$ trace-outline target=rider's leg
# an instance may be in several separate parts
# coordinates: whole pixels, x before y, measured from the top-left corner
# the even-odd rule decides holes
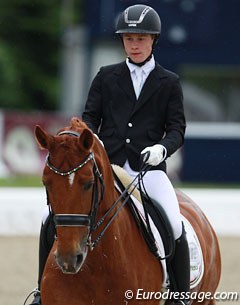
[[[185,231],[183,229],[181,219],[179,204],[173,187],[170,181],[165,172],[158,170],[152,170],[154,171],[149,171],[144,175],[143,180],[145,188],[149,196],[154,199],[164,209],[172,227],[175,241],[175,253],[170,265],[176,282],[174,286],[174,290],[185,293],[190,291],[190,267],[189,250],[187,242],[186,237]],[[128,166],[130,165],[126,163],[124,167],[129,174],[134,178],[138,174],[135,172]],[[188,300],[184,300],[184,303],[188,303]],[[180,304],[183,303],[179,300]]]
[[[153,170],[146,173],[143,178],[143,182],[148,195],[161,205],[165,212],[169,220],[172,227],[175,240],[177,240],[181,236],[182,232],[182,227],[180,211],[179,204],[173,187],[170,181],[165,172],[158,170]],[[133,178],[139,173],[132,170],[127,161],[123,168],[127,171],[129,175]]]
[[[179,205],[174,189],[170,181],[165,172],[161,171],[150,171],[145,174],[143,179],[144,185],[148,195],[154,199],[161,204],[167,215],[169,220],[172,227],[175,240],[175,252],[172,260],[170,264],[175,280],[174,290],[185,293],[190,291],[190,267],[189,250],[185,232],[184,228],[182,224]],[[175,300],[181,304],[184,304],[188,303],[187,294],[185,300]]]
[[[171,268],[175,278],[175,286],[179,293],[180,292],[189,292],[190,290],[190,264],[189,251],[188,244],[186,236],[186,233],[183,224],[182,235],[176,240],[175,245],[175,252],[170,264],[169,268]],[[178,301],[180,305],[181,304],[188,304],[190,300],[188,299],[190,298],[186,297],[185,298],[184,302]]]
[[[181,236],[182,232],[182,227],[180,211],[179,204],[176,196],[175,191],[170,181],[165,172],[158,170],[153,170],[155,171],[150,171],[145,174],[143,178],[143,181],[146,191],[150,197],[156,200],[161,206],[164,210],[169,220],[172,227],[175,240],[176,240]]]
[[[39,243],[39,261],[38,282],[38,291],[34,294],[34,298],[31,304],[29,305],[41,305],[40,290],[41,281],[43,273],[47,258],[52,247],[53,241],[54,241],[55,229],[53,222],[52,216],[50,213],[42,224],[40,232]]]

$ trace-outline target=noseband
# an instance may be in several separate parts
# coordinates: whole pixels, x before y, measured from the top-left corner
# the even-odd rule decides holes
[[[67,227],[72,226],[88,227],[90,232],[94,230],[98,208],[99,204],[103,197],[104,191],[104,183],[103,179],[96,162],[93,152],[90,152],[86,159],[73,168],[66,171],[62,171],[51,164],[50,159],[50,154],[47,158],[46,164],[50,170],[59,175],[64,176],[68,176],[75,172],[79,170],[89,162],[92,160],[93,162],[93,166],[94,180],[92,200],[91,211],[89,215],[83,214],[58,214],[54,215],[54,220],[55,226]],[[57,135],[62,135],[66,134],[67,135],[79,137],[81,135],[74,131],[63,131]],[[101,188],[100,197],[99,194],[99,183],[100,181]]]

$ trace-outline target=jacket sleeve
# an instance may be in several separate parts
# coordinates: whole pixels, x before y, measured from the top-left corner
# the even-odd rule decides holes
[[[101,68],[100,70],[97,74],[92,82],[88,95],[84,111],[82,115],[83,120],[93,132],[97,134],[100,126],[101,125],[102,115],[102,100],[101,79]]]
[[[183,145],[186,126],[183,103],[183,95],[181,86],[178,79],[175,79],[171,84],[171,94],[169,98],[166,115],[165,135],[159,144],[162,144],[167,150],[167,157],[171,156],[175,151]]]

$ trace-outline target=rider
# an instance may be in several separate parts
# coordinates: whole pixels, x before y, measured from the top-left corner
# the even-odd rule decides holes
[[[145,5],[133,5],[124,10],[119,16],[116,26],[116,32],[122,41],[127,57],[124,62],[103,67],[99,71],[92,82],[82,118],[103,143],[111,163],[122,166],[134,179],[140,169],[140,154],[150,153],[147,163],[153,167],[145,174],[143,182],[148,195],[160,203],[164,209],[172,226],[175,242],[175,254],[171,262],[171,267],[173,271],[178,292],[190,292],[190,273],[189,252],[184,229],[181,221],[179,205],[172,185],[166,174],[166,158],[171,156],[183,143],[185,130],[185,118],[184,114],[182,89],[177,75],[165,69],[156,62],[153,54],[153,50],[158,40],[161,30],[161,24],[160,17],[154,9]],[[174,300],[180,304],[186,304],[188,300]]]
[[[143,179],[147,193],[164,208],[172,227],[175,241],[175,254],[170,264],[175,278],[175,289],[179,292],[190,292],[190,273],[189,252],[184,229],[181,220],[179,206],[173,187],[166,174],[166,158],[171,156],[183,143],[185,130],[185,120],[183,106],[183,96],[178,76],[159,65],[154,59],[153,50],[158,40],[161,30],[161,21],[156,11],[151,7],[144,5],[136,5],[126,8],[119,17],[116,27],[116,31],[122,42],[127,56],[126,61],[101,68],[92,83],[82,117],[95,134],[102,140],[111,162],[122,166],[133,178],[137,175],[140,168],[140,155],[149,152],[148,164],[152,166],[150,171],[146,173]],[[53,226],[50,215],[42,226],[40,237],[39,262],[39,290],[44,265],[52,244]],[[40,305],[40,290],[35,295],[32,305]],[[176,300],[174,302],[181,305],[188,303],[186,299]]]

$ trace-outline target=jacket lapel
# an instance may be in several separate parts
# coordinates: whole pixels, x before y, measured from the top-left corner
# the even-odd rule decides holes
[[[117,84],[125,93],[130,99],[130,100],[134,105],[133,111],[132,115],[134,113],[145,104],[152,95],[160,88],[161,84],[161,79],[167,77],[167,76],[164,69],[157,63],[154,69],[149,75],[143,87],[140,95],[137,101],[131,78],[128,67],[127,66],[125,62],[120,63],[114,72],[117,77]]]
[[[163,68],[158,64],[156,62],[156,66],[154,69],[149,75],[143,87],[140,95],[136,103],[136,105],[133,111],[133,113],[137,111],[138,109],[142,107],[142,105],[146,103],[153,94],[160,88],[161,84],[161,78],[167,77],[166,76],[166,75]]]
[[[125,92],[133,103],[136,103],[136,97],[132,82],[129,70],[125,62],[123,62],[122,65],[119,65],[115,72],[118,76],[117,83],[120,88]]]

